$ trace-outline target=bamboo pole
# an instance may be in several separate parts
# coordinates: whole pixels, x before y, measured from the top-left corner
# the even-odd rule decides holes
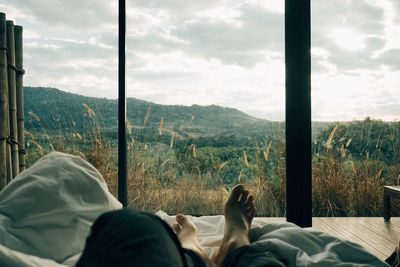
[[[13,21],[6,21],[7,31],[7,37],[8,59],[8,77],[9,99],[9,106],[10,128],[11,154],[12,170],[12,178],[14,178],[19,172],[18,142],[17,141],[18,136],[17,121],[17,115],[16,92],[16,79],[15,56],[15,48],[14,29],[14,25]]]
[[[12,158],[11,149],[12,149],[10,141],[9,143],[9,138],[7,139],[6,154],[6,163],[7,179],[6,183],[9,183],[12,179],[13,175],[12,170]],[[6,119],[7,127],[7,131],[9,134],[9,115],[8,117],[9,112],[7,110],[7,121]],[[8,105],[7,106],[8,108]]]
[[[4,13],[0,13],[0,190],[6,186],[7,180],[7,164],[6,166],[7,158],[7,143],[6,143],[8,135],[7,119],[8,109],[8,96],[7,73],[7,62],[6,39],[6,16]]]
[[[23,68],[23,27],[16,25],[14,29],[15,41],[15,53],[16,75],[16,89],[17,111],[17,124],[18,132],[19,154],[19,170],[20,172],[24,170],[26,165],[25,158],[25,149],[24,130],[25,132],[24,125],[24,103],[23,80],[24,71]]]

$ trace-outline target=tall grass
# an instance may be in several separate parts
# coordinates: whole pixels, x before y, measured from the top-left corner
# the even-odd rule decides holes
[[[243,151],[242,166],[243,170],[250,170],[253,176],[244,178],[241,172],[235,182],[223,183],[221,171],[228,162],[212,162],[213,167],[205,171],[194,165],[178,175],[177,172],[180,162],[176,155],[173,144],[166,145],[139,143],[132,138],[128,148],[129,165],[128,163],[129,206],[150,211],[164,210],[170,213],[205,214],[221,214],[224,200],[228,197],[228,191],[237,183],[244,183],[254,195],[257,207],[258,216],[285,216],[285,153],[284,135],[253,149],[254,155],[250,155],[249,152]],[[337,129],[336,126],[325,141],[326,152],[322,155],[314,154],[313,161],[313,216],[381,216],[383,195],[382,194],[383,184],[395,184],[400,171],[400,164],[388,165],[378,160],[367,158],[357,160],[352,158],[349,152],[343,154],[343,146],[337,152],[331,144]],[[116,147],[114,143],[104,138],[95,113],[87,104],[84,110],[93,122],[84,133],[60,131],[56,134],[51,134],[42,126],[42,131],[26,133],[28,148],[28,164],[32,164],[39,158],[50,151],[57,150],[78,155],[88,160],[102,173],[112,193],[117,194],[117,172]],[[197,157],[199,152],[193,143],[188,149],[187,157]],[[161,135],[166,129],[161,120],[159,130]],[[34,114],[29,114],[39,123],[40,119]],[[266,164],[273,164],[273,170],[266,168]],[[148,120],[148,114],[146,114],[144,125]],[[174,139],[173,132],[170,139]]]

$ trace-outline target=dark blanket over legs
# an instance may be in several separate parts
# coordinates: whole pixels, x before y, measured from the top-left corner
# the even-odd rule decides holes
[[[141,267],[153,266],[178,267],[183,266],[192,267],[205,266],[200,257],[190,251],[183,250],[179,241],[169,226],[157,216],[147,213],[130,209],[123,209],[103,214],[97,219],[92,227],[90,236],[87,239],[85,248],[81,257],[76,266],[77,267],[104,267],[113,266],[117,267],[134,266],[143,266]]]

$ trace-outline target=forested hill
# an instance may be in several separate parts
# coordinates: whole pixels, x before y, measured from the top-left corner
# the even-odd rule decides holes
[[[132,98],[128,98],[128,116],[133,136],[136,140],[149,142],[154,141],[168,143],[173,135],[175,139],[183,141],[194,140],[199,147],[204,146],[224,147],[229,146],[241,147],[263,143],[268,139],[284,140],[284,123],[264,120],[252,117],[236,109],[217,106],[197,106],[162,105]],[[111,100],[103,98],[86,97],[51,88],[25,87],[25,98],[26,130],[48,133],[62,132],[67,133],[91,133],[94,125],[107,137],[117,139],[117,100]],[[315,152],[324,154],[328,146],[339,154],[347,153],[357,158],[370,158],[393,162],[400,159],[400,122],[385,122],[368,119],[362,121],[344,122],[339,123],[313,122],[313,145]],[[164,133],[160,136],[160,130]]]
[[[128,98],[128,118],[133,129],[152,129],[158,132],[161,124],[162,131],[173,132],[183,138],[195,138],[207,136],[237,136],[243,138],[249,138],[255,135],[274,135],[282,131],[283,123],[259,119],[248,115],[236,109],[222,107],[214,105],[208,106],[194,105],[190,106],[170,105],[162,105],[132,98]],[[26,129],[37,130],[42,127],[48,130],[55,130],[66,129],[80,132],[85,130],[94,119],[105,132],[116,131],[117,127],[117,100],[113,100],[102,98],[87,97],[62,91],[53,88],[25,87],[25,101]]]

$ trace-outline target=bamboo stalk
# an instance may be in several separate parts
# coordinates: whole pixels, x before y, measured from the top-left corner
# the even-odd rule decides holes
[[[7,179],[6,184],[10,182],[11,181],[13,176],[12,169],[12,155],[11,150],[12,148],[10,143],[7,143],[6,150],[6,165]],[[9,122],[9,120],[6,121]]]
[[[15,48],[14,29],[14,25],[13,21],[6,21],[7,31],[7,37],[8,59],[8,77],[9,99],[9,106],[10,128],[11,154],[12,170],[12,178],[19,174],[19,165],[18,146],[17,137],[18,139],[17,116],[16,91],[16,80],[15,57]]]
[[[24,130],[25,132],[24,123],[24,103],[23,80],[24,71],[23,68],[23,27],[16,25],[14,29],[15,41],[15,57],[16,71],[17,69],[16,76],[16,89],[17,111],[17,124],[18,132],[19,154],[19,170],[20,172],[24,170],[26,165],[25,158],[25,149]]]
[[[6,166],[7,158],[6,147],[7,145],[6,140],[8,136],[7,124],[8,104],[8,96],[7,73],[7,63],[6,38],[6,16],[4,13],[0,13],[0,190],[6,186],[7,180],[7,164]]]

